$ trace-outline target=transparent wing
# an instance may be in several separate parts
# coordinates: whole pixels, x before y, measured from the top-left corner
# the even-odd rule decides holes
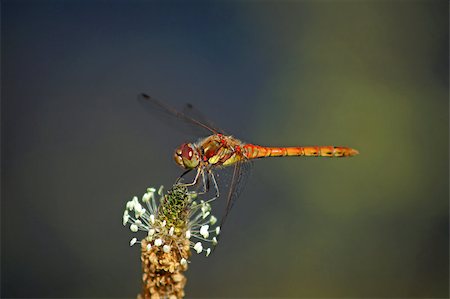
[[[219,128],[209,119],[200,111],[190,103],[187,103],[184,107],[182,111],[185,115],[200,122],[205,125],[219,133],[223,134],[224,135],[228,135],[227,133],[222,130],[224,129]]]
[[[173,127],[177,129],[196,136],[203,136],[220,133],[220,131],[210,126],[210,122],[206,121],[206,118],[200,117],[201,114],[194,109],[192,105],[188,104],[182,112],[166,104],[159,100],[144,93],[138,95],[138,102],[150,113]],[[200,119],[195,118],[195,114],[198,114]]]
[[[251,173],[252,166],[252,162],[248,161],[242,161],[235,164],[230,185],[227,197],[226,208],[225,213],[221,221],[221,229],[226,222],[227,217],[235,202],[242,192],[246,184]]]

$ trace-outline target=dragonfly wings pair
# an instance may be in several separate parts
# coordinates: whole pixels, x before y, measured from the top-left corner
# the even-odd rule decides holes
[[[224,130],[218,128],[200,112],[194,108],[192,104],[187,104],[182,111],[176,109],[155,98],[143,93],[138,96],[138,100],[147,111],[161,119],[165,122],[181,131],[187,132],[196,136],[209,136],[198,141],[196,145],[192,144],[183,144],[175,152],[175,159],[180,166],[187,169],[179,179],[189,172],[195,169],[197,170],[196,178],[191,185],[195,185],[202,176],[203,189],[208,190],[210,185],[213,185],[216,190],[216,195],[220,195],[219,187],[216,182],[214,169],[223,166],[224,162],[232,157],[234,149],[228,146],[228,151],[225,153],[223,145],[226,145],[230,138]],[[251,172],[252,162],[240,155],[237,159],[233,164],[233,172],[229,184],[226,202],[226,209],[221,221],[221,227],[224,223],[234,203],[241,193],[246,183]],[[201,162],[190,167],[184,167],[183,154],[187,165],[194,155],[198,154],[197,159]],[[181,161],[177,161],[177,157],[180,157]]]

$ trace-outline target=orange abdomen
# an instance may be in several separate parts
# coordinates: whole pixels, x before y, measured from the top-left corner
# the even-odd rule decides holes
[[[246,144],[243,148],[244,155],[249,159],[253,159],[267,157],[297,156],[332,157],[348,157],[357,155],[359,152],[353,148],[336,146],[317,146],[295,147],[266,147],[255,145],[250,144]]]

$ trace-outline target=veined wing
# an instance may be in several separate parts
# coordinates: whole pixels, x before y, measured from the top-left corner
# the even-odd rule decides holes
[[[221,221],[221,228],[224,225],[230,210],[231,210],[235,202],[242,192],[246,184],[251,173],[252,165],[253,165],[251,161],[244,161],[239,162],[235,164],[229,189],[227,197],[226,208],[225,213]]]
[[[145,109],[152,114],[163,120],[163,121],[172,125],[176,125],[177,129],[187,129],[191,134],[193,131],[195,136],[203,136],[221,133],[221,131],[213,127],[205,118],[200,116],[200,112],[194,110],[193,106],[189,104],[186,107],[182,112],[166,104],[159,100],[144,93],[143,93],[138,96],[138,100]],[[185,122],[185,126],[179,126],[179,121]],[[192,114],[196,116],[188,115]]]
[[[182,113],[189,117],[190,118],[194,119],[199,122],[205,125],[219,133],[225,135],[229,135],[223,129],[216,126],[214,122],[213,122],[208,118],[199,110],[193,105],[189,103],[186,103],[182,111]]]

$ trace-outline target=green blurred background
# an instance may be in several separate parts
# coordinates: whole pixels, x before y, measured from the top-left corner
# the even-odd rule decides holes
[[[245,141],[266,145],[345,145],[357,148],[361,154],[353,159],[286,158],[256,161],[251,179],[229,217],[218,249],[208,258],[194,256],[188,274],[187,297],[437,297],[448,298],[449,235],[448,24],[448,1],[234,1],[230,2],[58,1],[2,1],[2,114],[1,297],[134,297],[140,290],[139,248],[127,246],[132,233],[120,224],[125,201],[144,192],[147,186],[169,185],[181,173],[171,159],[174,147],[189,139],[144,112],[135,99],[137,94],[145,91],[178,107],[190,101],[220,126]]]

